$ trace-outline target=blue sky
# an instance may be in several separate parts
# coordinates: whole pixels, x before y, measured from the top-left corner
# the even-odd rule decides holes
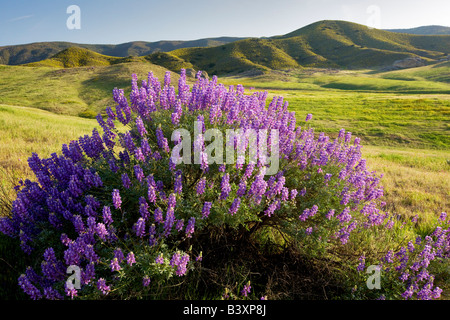
[[[39,0],[0,0],[0,46],[45,41],[67,41],[81,43],[93,43],[114,44],[132,41],[185,40],[223,36],[258,37],[285,34],[317,21],[328,19],[345,20],[381,28],[407,28],[425,25],[439,25],[450,26],[450,0],[347,0],[220,0],[177,0],[149,1],[127,0],[123,1],[90,0],[61,0],[57,1]],[[66,22],[70,16],[66,11],[70,5],[77,5],[80,9],[80,29],[68,29]]]

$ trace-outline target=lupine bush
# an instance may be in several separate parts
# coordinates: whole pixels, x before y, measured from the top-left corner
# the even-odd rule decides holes
[[[209,81],[199,72],[191,88],[183,71],[176,88],[171,83],[171,73],[167,73],[162,83],[151,73],[140,84],[133,74],[129,100],[121,89],[113,89],[115,105],[96,117],[100,126],[87,135],[62,146],[62,152],[44,160],[34,153],[27,161],[37,181],[24,180],[16,187],[17,197],[12,204],[11,215],[0,220],[0,230],[6,235],[20,239],[20,246],[34,261],[18,279],[18,283],[32,299],[166,298],[176,285],[189,286],[188,275],[201,269],[208,256],[201,251],[208,247],[205,238],[223,237],[251,241],[261,248],[294,248],[311,259],[321,259],[338,264],[336,271],[350,273],[351,282],[342,284],[353,298],[374,298],[374,292],[363,287],[367,277],[364,272],[368,264],[380,264],[383,269],[383,291],[375,294],[387,298],[439,298],[441,290],[433,284],[433,277],[427,269],[432,261],[445,260],[449,255],[449,229],[446,217],[441,217],[440,224],[432,234],[412,240],[411,223],[403,225],[403,233],[394,232],[399,221],[383,210],[383,189],[377,174],[368,170],[361,154],[360,139],[342,129],[334,140],[322,133],[317,135],[309,125],[312,115],[299,122],[282,97],[275,97],[267,103],[267,92],[246,93],[242,85],[224,87],[215,76]],[[232,163],[214,163],[204,135],[211,128],[221,130],[275,130],[278,134],[278,153],[271,152],[280,162],[276,174],[266,174],[269,166],[263,157],[251,162],[250,152],[255,142],[244,134],[226,142],[233,152],[245,152]],[[193,161],[177,162],[172,153],[185,139],[176,129],[184,129],[193,139],[188,143],[196,153],[179,156]],[[238,290],[244,296],[265,284],[251,288],[249,278]],[[257,136],[258,143],[270,145],[274,136]],[[404,246],[391,249],[392,239],[408,241]],[[79,283],[67,281],[70,275],[78,276]],[[362,255],[354,252],[368,250]]]

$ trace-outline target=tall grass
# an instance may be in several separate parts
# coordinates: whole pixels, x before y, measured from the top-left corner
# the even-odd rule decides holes
[[[16,176],[23,175],[27,178],[29,173],[27,161],[28,157],[34,152],[44,156],[49,156],[52,152],[61,152],[61,145],[86,134],[90,134],[97,123],[94,119],[85,119],[77,117],[58,115],[45,111],[32,108],[2,105],[0,105],[0,167],[12,173]],[[5,178],[2,174],[1,182],[5,183]]]

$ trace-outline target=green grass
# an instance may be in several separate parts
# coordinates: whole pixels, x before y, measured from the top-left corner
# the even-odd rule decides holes
[[[226,83],[230,84],[239,82],[248,88],[253,87],[257,90],[267,90],[270,96],[281,95],[289,102],[290,110],[295,111],[297,116],[298,124],[302,125],[307,112],[313,114],[313,125],[317,131],[322,131],[334,137],[342,127],[361,138],[364,144],[382,146],[390,146],[450,150],[449,122],[445,120],[450,118],[450,97],[447,93],[450,89],[450,84],[428,80],[413,81],[385,79],[382,77],[395,72],[378,74],[367,71],[350,71],[332,72],[328,70],[313,69],[301,71],[283,72],[274,72],[261,76],[250,78],[226,77],[221,80]],[[404,75],[409,75],[420,71],[410,71]]]
[[[383,146],[381,147],[366,146],[363,149],[363,155],[367,160],[368,167],[384,175],[382,184],[385,189],[385,194],[387,201],[387,209],[391,212],[408,217],[418,215],[423,222],[427,223],[430,219],[443,211],[447,211],[450,206],[450,164],[446,161],[450,159],[450,152],[446,150],[413,149],[397,147],[395,148]]]
[[[85,119],[71,116],[59,115],[49,112],[32,108],[4,105],[0,104],[0,167],[9,171],[24,172],[28,177],[29,173],[27,159],[34,151],[43,157],[47,157],[54,152],[60,153],[62,144],[67,143],[83,135],[92,133],[93,128],[97,126],[96,120],[92,119]]]
[[[152,71],[159,79],[163,79],[167,69],[147,62],[130,62],[104,66],[89,66],[70,68],[11,66],[0,65],[0,104],[15,105],[33,107],[65,115],[77,115],[90,109],[95,114],[109,106],[113,106],[112,93],[114,87],[130,89],[131,74],[135,73],[142,79],[147,79],[148,72]],[[172,75],[173,81],[177,81],[178,75]]]

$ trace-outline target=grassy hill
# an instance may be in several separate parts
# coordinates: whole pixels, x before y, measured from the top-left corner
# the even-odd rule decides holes
[[[255,70],[259,73],[272,70],[295,69],[306,67],[357,69],[377,69],[393,65],[394,61],[412,57],[422,58],[429,65],[447,56],[450,52],[450,35],[417,35],[374,29],[358,24],[344,21],[324,20],[312,24],[284,35],[267,38],[215,38],[192,41],[162,41],[153,43],[141,42],[133,42],[116,45],[76,45],[68,43],[51,43],[47,46],[43,43],[0,48],[0,62],[11,64],[23,64],[23,61],[33,61],[26,65],[57,67],[102,66],[127,62],[149,62],[177,72],[182,68],[192,68],[206,71],[210,74],[224,75],[240,73]]]
[[[36,62],[25,64],[27,66],[43,66],[52,67],[69,68],[87,66],[104,66],[109,65],[120,62],[123,59],[116,57],[108,56],[97,53],[87,49],[75,47],[71,47],[66,49],[65,49],[48,59]]]
[[[403,34],[374,29],[354,23],[342,21],[320,21],[282,36],[260,39],[246,39],[213,48],[194,48],[174,50],[170,53],[193,65],[210,73],[221,74],[244,71],[252,68],[265,71],[272,69],[283,69],[307,67],[318,67],[356,69],[361,68],[376,68],[391,65],[394,61],[410,57],[419,57],[430,62],[445,57],[450,51],[450,36],[430,36]],[[172,70],[178,71],[178,67]]]
[[[186,47],[206,47],[217,46],[241,39],[234,37],[220,37],[216,38],[210,38],[187,41],[162,41],[152,42],[136,41],[114,45],[102,44],[80,44],[68,42],[41,42],[28,44],[7,46],[0,47],[0,64],[17,65],[40,61],[47,59],[65,49],[72,47],[84,48],[105,55],[117,57],[138,56],[142,56],[157,52],[164,52]]]
[[[98,111],[103,110],[107,106],[113,105],[112,93],[113,87],[124,88],[129,94],[132,73],[136,73],[141,79],[146,78],[150,70],[157,77],[162,80],[167,69],[148,62],[134,61],[133,62],[96,66],[82,66],[74,68],[58,68],[47,66],[32,67],[28,66],[0,66],[0,104],[25,106],[38,108],[60,114],[90,117],[95,116]],[[173,81],[178,81],[178,75],[172,74]],[[49,64],[54,61],[50,59]]]

